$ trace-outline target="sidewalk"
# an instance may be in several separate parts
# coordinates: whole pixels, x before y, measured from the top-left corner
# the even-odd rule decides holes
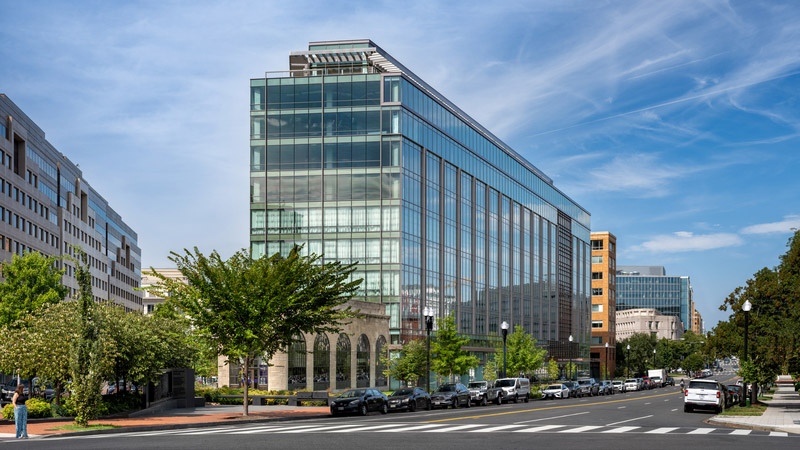
[[[50,419],[45,422],[33,420],[28,420],[28,434],[30,438],[43,437],[49,435],[69,433],[74,434],[94,434],[152,430],[164,430],[202,426],[208,426],[233,423],[249,423],[327,417],[331,413],[328,407],[291,407],[282,405],[260,406],[249,406],[249,417],[242,417],[242,406],[229,406],[225,405],[195,408],[174,409],[155,413],[151,416],[132,418],[101,419],[90,421],[90,425],[95,424],[107,424],[119,426],[121,428],[87,431],[72,431],[58,430],[54,428],[74,423],[71,419],[60,420]],[[15,424],[6,422],[0,426],[0,441],[4,440],[15,439]]]
[[[744,428],[773,431],[783,431],[793,433],[800,433],[800,394],[790,385],[778,385],[772,400],[761,400],[768,406],[765,412],[760,416],[715,416],[708,420],[709,423]]]

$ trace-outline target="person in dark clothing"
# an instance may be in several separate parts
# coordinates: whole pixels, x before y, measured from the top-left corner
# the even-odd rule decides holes
[[[20,383],[17,387],[14,395],[12,399],[12,404],[14,405],[14,409],[16,429],[16,438],[28,439],[27,428],[27,420],[28,414],[27,407],[25,403],[28,399],[28,397],[24,392],[24,385]]]

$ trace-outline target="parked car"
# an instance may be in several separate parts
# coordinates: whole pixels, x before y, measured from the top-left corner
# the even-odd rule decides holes
[[[564,399],[568,398],[570,394],[570,390],[566,385],[562,384],[552,384],[542,391],[543,399]]]
[[[641,390],[641,382],[636,378],[629,378],[624,381],[626,391],[637,391]]]
[[[423,389],[418,387],[416,388],[402,388],[395,391],[388,397],[388,405],[390,411],[398,411],[405,410],[412,412],[424,408],[428,410],[432,409],[431,396]]]
[[[587,396],[595,396],[599,394],[599,386],[595,379],[591,378],[587,378],[578,380],[579,390],[578,397]]]
[[[505,401],[514,401],[515,404],[521,399],[528,403],[530,395],[530,381],[526,378],[504,378],[496,380],[495,387],[499,388],[498,403],[499,404]]]
[[[602,395],[613,395],[615,391],[614,390],[612,382],[607,380],[604,380],[599,382],[599,393]]]
[[[651,380],[654,384],[654,386],[660,388],[664,386],[662,379],[660,376],[653,376],[652,378],[651,376]]]
[[[563,384],[570,390],[569,397],[574,397],[575,399],[578,395],[579,387],[577,382],[575,381],[565,381],[561,383]]]
[[[331,402],[331,415],[335,415],[349,413],[358,413],[362,415],[366,415],[371,411],[379,411],[383,414],[388,413],[388,399],[386,395],[374,389],[351,389],[343,393]]]
[[[484,381],[471,381],[468,385],[471,397],[471,402],[484,406],[491,402],[496,402],[499,389],[493,386],[492,382]]]
[[[649,390],[655,388],[656,386],[652,379],[648,376],[646,376],[641,378],[645,389]]]
[[[688,386],[684,392],[684,412],[691,412],[695,409],[714,409],[718,414],[724,411],[727,402],[726,398],[726,394],[723,389],[723,385],[715,380],[701,379],[696,378],[690,380]]]
[[[673,377],[669,376],[668,376],[665,381],[664,384],[666,386],[675,386],[675,382]]]
[[[725,397],[726,402],[725,404],[725,408],[729,408],[734,405],[734,396],[733,392],[728,389],[726,385],[722,384],[721,385],[722,391]]]
[[[450,383],[441,385],[439,387],[431,396],[432,406],[445,408],[450,407],[455,408],[462,406],[471,407],[470,392],[462,383]]]
[[[0,394],[3,402],[11,402],[14,394],[17,387],[17,380],[18,379],[14,378],[1,388]],[[24,391],[25,395],[29,395],[29,380],[25,379],[21,379],[21,383],[25,386]]]
[[[732,393],[733,399],[734,404],[738,404],[741,400],[743,397],[743,390],[741,386],[734,384],[730,385],[727,385],[728,390]]]
[[[612,385],[615,392],[616,393],[625,393],[626,391],[625,382],[621,380],[614,380],[616,381],[612,381]]]

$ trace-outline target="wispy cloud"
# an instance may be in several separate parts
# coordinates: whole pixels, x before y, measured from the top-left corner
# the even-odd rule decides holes
[[[656,253],[672,253],[691,252],[711,250],[721,248],[738,246],[743,244],[742,238],[736,234],[730,233],[717,233],[701,235],[696,235],[692,232],[680,231],[672,234],[658,235],[632,248],[633,251],[640,251]]]
[[[745,227],[740,232],[743,234],[762,234],[785,233],[789,232],[793,230],[800,229],[800,215],[790,215],[784,217],[784,220],[776,222],[758,224]]]

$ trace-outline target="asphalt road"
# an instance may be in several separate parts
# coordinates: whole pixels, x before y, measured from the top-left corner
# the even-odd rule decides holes
[[[794,448],[800,445],[799,436],[751,430],[739,430],[703,423],[714,414],[710,412],[683,413],[682,394],[677,386],[647,391],[576,399],[554,400],[537,400],[524,403],[382,415],[376,412],[364,417],[355,416],[256,424],[230,425],[218,427],[71,437],[67,436],[14,442],[20,448],[97,449],[137,449],[160,448],[192,449],[261,448],[300,449],[393,448],[460,449],[527,448],[552,445],[556,448],[579,445],[589,448],[640,449],[645,448],[671,448],[702,445],[706,448]],[[727,382],[734,380],[730,372],[715,378]]]

